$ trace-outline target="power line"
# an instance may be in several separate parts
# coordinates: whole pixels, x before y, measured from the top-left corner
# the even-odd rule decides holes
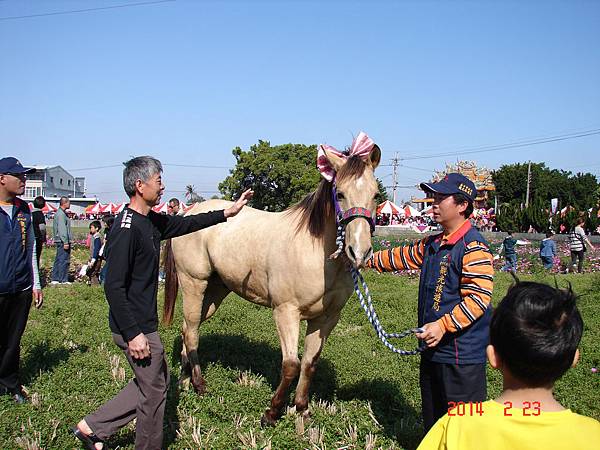
[[[160,163],[164,166],[182,167],[191,168],[195,168],[218,169],[231,169],[227,166],[218,166],[200,165],[184,164],[164,163]],[[116,164],[101,166],[97,166],[81,168],[73,169],[68,169],[69,172],[95,170],[108,168],[121,167],[123,166],[122,162],[121,164]]]
[[[95,170],[107,168],[111,168],[118,167],[122,166],[122,164],[115,164],[113,165],[99,166],[83,168],[73,169],[68,169],[69,172],[82,171]]]
[[[165,166],[182,167],[198,168],[219,169],[230,169],[230,167],[226,166],[214,166],[200,165],[180,164],[164,163],[161,165]]]
[[[401,160],[406,160],[427,159],[451,156],[457,156],[467,154],[481,153],[537,145],[547,143],[573,139],[600,134],[600,129],[593,129],[580,132],[546,137],[533,140],[518,141],[510,143],[487,146],[473,147],[474,148],[458,151],[448,152],[429,155],[410,156],[399,159]]]
[[[105,10],[138,6],[142,6],[163,3],[171,2],[175,2],[177,0],[155,0],[153,1],[149,1],[125,4],[102,7],[89,8],[85,9],[73,10],[61,11],[55,12],[16,16],[0,17],[0,21],[14,20],[47,16],[63,15],[68,14],[88,12],[101,10]]]
[[[430,169],[425,169],[417,167],[409,166],[402,164],[401,164],[398,166],[414,170],[418,170],[423,171],[429,173],[431,173],[435,171]]]

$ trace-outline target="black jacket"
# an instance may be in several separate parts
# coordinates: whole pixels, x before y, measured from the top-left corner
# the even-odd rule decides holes
[[[160,253],[160,240],[183,235],[226,221],[223,210],[184,217],[158,214],[152,211],[146,216],[140,214],[126,207],[117,217],[110,231],[110,238],[107,245],[107,269],[105,285],[105,292],[109,305],[109,322],[111,331],[120,335],[128,342],[141,333],[147,334],[157,331],[158,322],[157,307],[157,300]]]

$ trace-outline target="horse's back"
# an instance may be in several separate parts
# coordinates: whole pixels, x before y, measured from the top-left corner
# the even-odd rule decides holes
[[[313,238],[304,230],[298,230],[296,219],[288,212],[266,212],[245,206],[239,213],[225,222],[173,240],[173,248],[178,271],[184,270],[191,278],[206,279],[216,272],[228,288],[250,301],[267,306],[289,301],[298,303],[299,309],[314,310],[326,291],[338,289],[337,284],[344,277],[342,265],[330,261],[321,241]],[[211,200],[193,206],[186,215],[199,214],[230,207],[232,203],[223,200]]]
[[[231,290],[256,303],[267,304],[267,263],[269,259],[269,251],[274,238],[279,235],[277,229],[280,222],[275,218],[281,213],[272,213],[259,210],[246,206],[234,217],[228,218],[227,221],[187,235],[174,239],[172,244],[178,271],[182,271],[193,278],[206,279],[215,271]],[[187,216],[225,209],[231,206],[232,202],[224,200],[210,200],[195,205],[185,214]]]

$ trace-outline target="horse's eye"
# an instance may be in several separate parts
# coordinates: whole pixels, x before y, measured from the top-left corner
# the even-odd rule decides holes
[[[337,194],[337,200],[343,200],[345,197],[343,193],[339,192]]]
[[[377,196],[378,198],[379,193],[377,193],[373,196],[373,200],[377,200]]]

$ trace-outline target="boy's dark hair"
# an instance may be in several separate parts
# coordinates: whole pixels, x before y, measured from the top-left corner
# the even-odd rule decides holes
[[[549,238],[553,236],[555,234],[551,231],[547,231],[546,234],[546,238]]]
[[[109,215],[110,216],[106,216],[102,219],[105,224],[105,233],[107,233],[111,228],[115,220],[115,216]]]
[[[97,229],[95,230],[99,230],[101,229],[101,225],[100,221],[96,220],[95,220],[90,223],[90,227],[93,226]]]
[[[555,288],[548,285],[534,282],[519,282],[508,290],[507,294],[498,306],[493,315],[490,327],[490,344],[494,346],[503,363],[514,377],[532,387],[539,387],[552,384],[562,376],[571,366],[582,335],[583,322],[576,305],[577,297],[570,287],[566,290]]]
[[[33,206],[38,209],[42,209],[45,205],[46,204],[45,200],[43,196],[37,196],[33,201]]]
[[[473,206],[473,202],[470,198],[463,194],[459,193],[455,194],[452,194],[453,199],[455,204],[467,203],[468,204],[463,214],[464,214],[465,220],[469,218],[473,212],[474,208]]]

